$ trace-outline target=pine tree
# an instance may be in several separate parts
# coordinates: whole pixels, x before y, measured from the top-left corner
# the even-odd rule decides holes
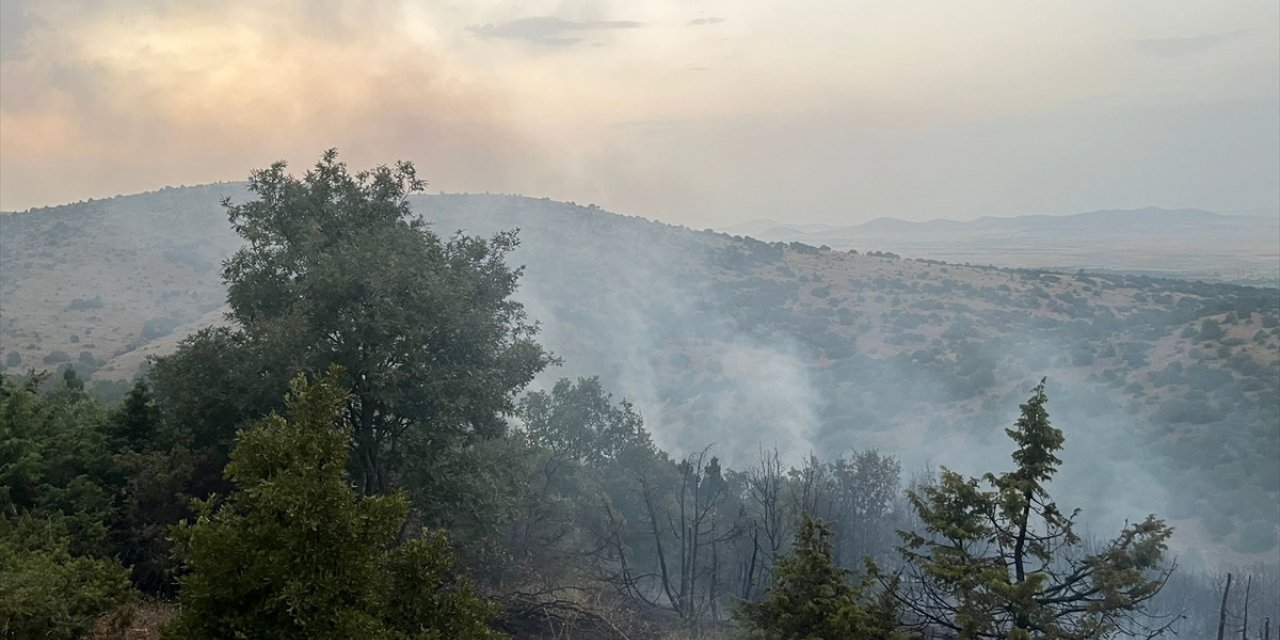
[[[145,380],[139,379],[126,395],[120,407],[114,411],[107,424],[107,431],[118,447],[139,451],[146,449],[151,442],[161,421],[159,409]]]
[[[1057,456],[1064,443],[1064,433],[1050,424],[1044,380],[1040,381],[1013,428],[1005,431],[1018,447],[1012,455],[1016,470],[998,475],[987,473],[980,481],[944,469],[938,482],[908,496],[924,526],[924,533],[902,532],[905,544],[900,550],[908,565],[901,601],[916,624],[933,634],[964,639],[1001,638],[1093,639],[1156,631],[1155,622],[1143,615],[1144,606],[1162,587],[1173,569],[1162,565],[1171,528],[1154,516],[1127,527],[1098,552],[1087,551],[1073,528],[1079,509],[1066,516],[1051,499],[1046,488],[1062,462]]]
[[[452,554],[444,537],[429,536],[404,544],[396,544],[410,506],[403,493],[363,499],[353,490],[346,470],[351,434],[343,409],[346,399],[336,367],[323,380],[309,385],[302,376],[294,380],[288,407],[293,421],[274,414],[242,432],[225,473],[237,488],[223,501],[212,499],[198,504],[199,519],[176,529],[177,553],[190,571],[181,581],[181,614],[166,630],[166,637],[190,639],[248,637],[471,639],[497,637],[485,624],[492,612],[467,581],[453,576]]]
[[[904,637],[894,631],[897,626],[896,603],[893,597],[878,597],[868,604],[863,600],[866,583],[856,586],[850,582],[848,572],[834,563],[831,540],[833,533],[830,525],[807,516],[796,532],[792,550],[778,559],[773,575],[773,583],[763,601],[742,603],[738,616],[753,640],[882,640]]]

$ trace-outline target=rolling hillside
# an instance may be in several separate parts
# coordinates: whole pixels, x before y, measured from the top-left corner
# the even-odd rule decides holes
[[[777,447],[790,459],[870,446],[901,456],[909,470],[941,463],[966,472],[1008,465],[1003,429],[1030,385],[1048,375],[1054,419],[1068,434],[1063,492],[1101,524],[1158,511],[1179,524],[1179,547],[1233,560],[1273,551],[1280,522],[1280,477],[1274,463],[1280,447],[1280,290],[1143,277],[986,268],[761,241],[677,227],[571,204],[502,195],[430,195],[413,202],[440,234],[521,228],[522,245],[512,259],[526,266],[520,297],[542,328],[541,338],[566,364],[543,377],[600,375],[607,388],[635,402],[660,445],[684,452],[711,445],[733,464],[753,460],[761,447]],[[223,321],[219,262],[239,245],[218,203],[222,197],[244,198],[240,184],[222,184],[161,191],[0,216],[0,362],[8,372],[73,365],[104,386],[134,376],[148,355],[165,353],[195,328]]]

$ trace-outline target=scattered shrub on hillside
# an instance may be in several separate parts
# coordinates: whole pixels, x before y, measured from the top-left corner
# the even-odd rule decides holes
[[[1222,339],[1225,335],[1224,331],[1218,323],[1212,319],[1206,318],[1201,324],[1199,332],[1199,339],[1205,341],[1213,341]]]
[[[63,351],[59,350],[55,350],[44,357],[42,361],[46,364],[53,365],[72,361],[70,355]]]
[[[104,304],[100,296],[96,296],[91,299],[74,298],[66,307],[67,310],[84,310],[102,308]]]
[[[150,341],[168,335],[180,324],[178,320],[170,317],[163,318],[154,318],[145,322],[139,333],[139,339],[143,341]]]

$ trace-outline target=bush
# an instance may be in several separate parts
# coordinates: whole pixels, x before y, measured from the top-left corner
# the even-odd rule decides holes
[[[168,335],[179,325],[179,321],[173,318],[154,318],[145,322],[139,334],[139,338],[144,341],[148,341]]]
[[[57,350],[50,353],[43,358],[44,364],[54,365],[71,361],[70,355],[65,352],[60,350]]]
[[[100,296],[95,296],[93,299],[87,299],[75,298],[66,307],[67,310],[85,310],[101,308],[104,304]]]
[[[22,362],[22,356],[16,351],[11,351],[6,354],[5,361],[5,366],[9,368],[14,368],[20,366]]]
[[[64,529],[48,521],[25,516],[15,517],[6,516],[0,525],[0,638],[30,638],[69,639],[81,637],[89,631],[100,616],[125,604],[132,597],[127,570],[110,560],[72,555],[69,549],[70,542]]]
[[[1212,319],[1205,319],[1201,324],[1199,335],[1199,339],[1205,341],[1213,341],[1222,339],[1225,335],[1224,331],[1218,323]]]

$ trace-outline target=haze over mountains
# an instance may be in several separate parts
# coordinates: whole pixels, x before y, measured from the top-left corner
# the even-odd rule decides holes
[[[883,218],[852,226],[788,224],[762,218],[723,229],[730,233],[752,236],[767,241],[795,241],[841,249],[878,249],[918,257],[964,263],[1066,270],[1114,271],[1269,286],[1280,286],[1280,216],[1223,215],[1198,209],[1156,209],[1104,210],[1068,215],[1031,215],[1012,217],[984,217],[969,221],[941,219],[920,222]]]
[[[902,247],[846,230],[830,230],[830,237],[856,241],[861,253],[775,243],[683,228],[544,199],[494,195],[415,196],[411,204],[444,235],[457,228],[478,235],[519,227],[522,244],[511,260],[526,267],[518,297],[543,328],[538,339],[565,361],[538,381],[545,386],[560,376],[599,375],[607,390],[633,401],[661,446],[680,453],[710,446],[731,465],[751,461],[761,447],[776,446],[792,462],[807,455],[874,447],[902,458],[908,470],[942,462],[965,471],[1004,467],[1008,453],[1002,431],[1029,386],[1044,375],[1051,381],[1056,421],[1067,430],[1069,463],[1061,480],[1070,502],[1087,505],[1092,522],[1109,524],[1134,514],[1163,513],[1180,525],[1177,545],[1195,557],[1244,560],[1275,549],[1280,409],[1274,389],[1280,377],[1280,292],[1274,289],[1137,277],[988,268],[865,253],[867,249],[902,251]],[[166,353],[197,328],[222,321],[225,300],[218,264],[240,244],[218,203],[223,196],[245,197],[242,185],[231,183],[160,191],[0,216],[0,345],[8,372],[71,365],[105,384],[133,376],[149,355]],[[983,235],[1028,248],[1025,257],[1066,250],[1047,243],[1078,227],[1100,234],[1106,219],[1130,216],[1135,234],[1163,212],[951,223],[978,244]],[[883,234],[933,225],[881,221],[861,228]],[[1210,214],[1175,214],[1205,238]],[[1222,233],[1240,234],[1228,218]],[[1149,242],[1134,245],[1154,255]]]

